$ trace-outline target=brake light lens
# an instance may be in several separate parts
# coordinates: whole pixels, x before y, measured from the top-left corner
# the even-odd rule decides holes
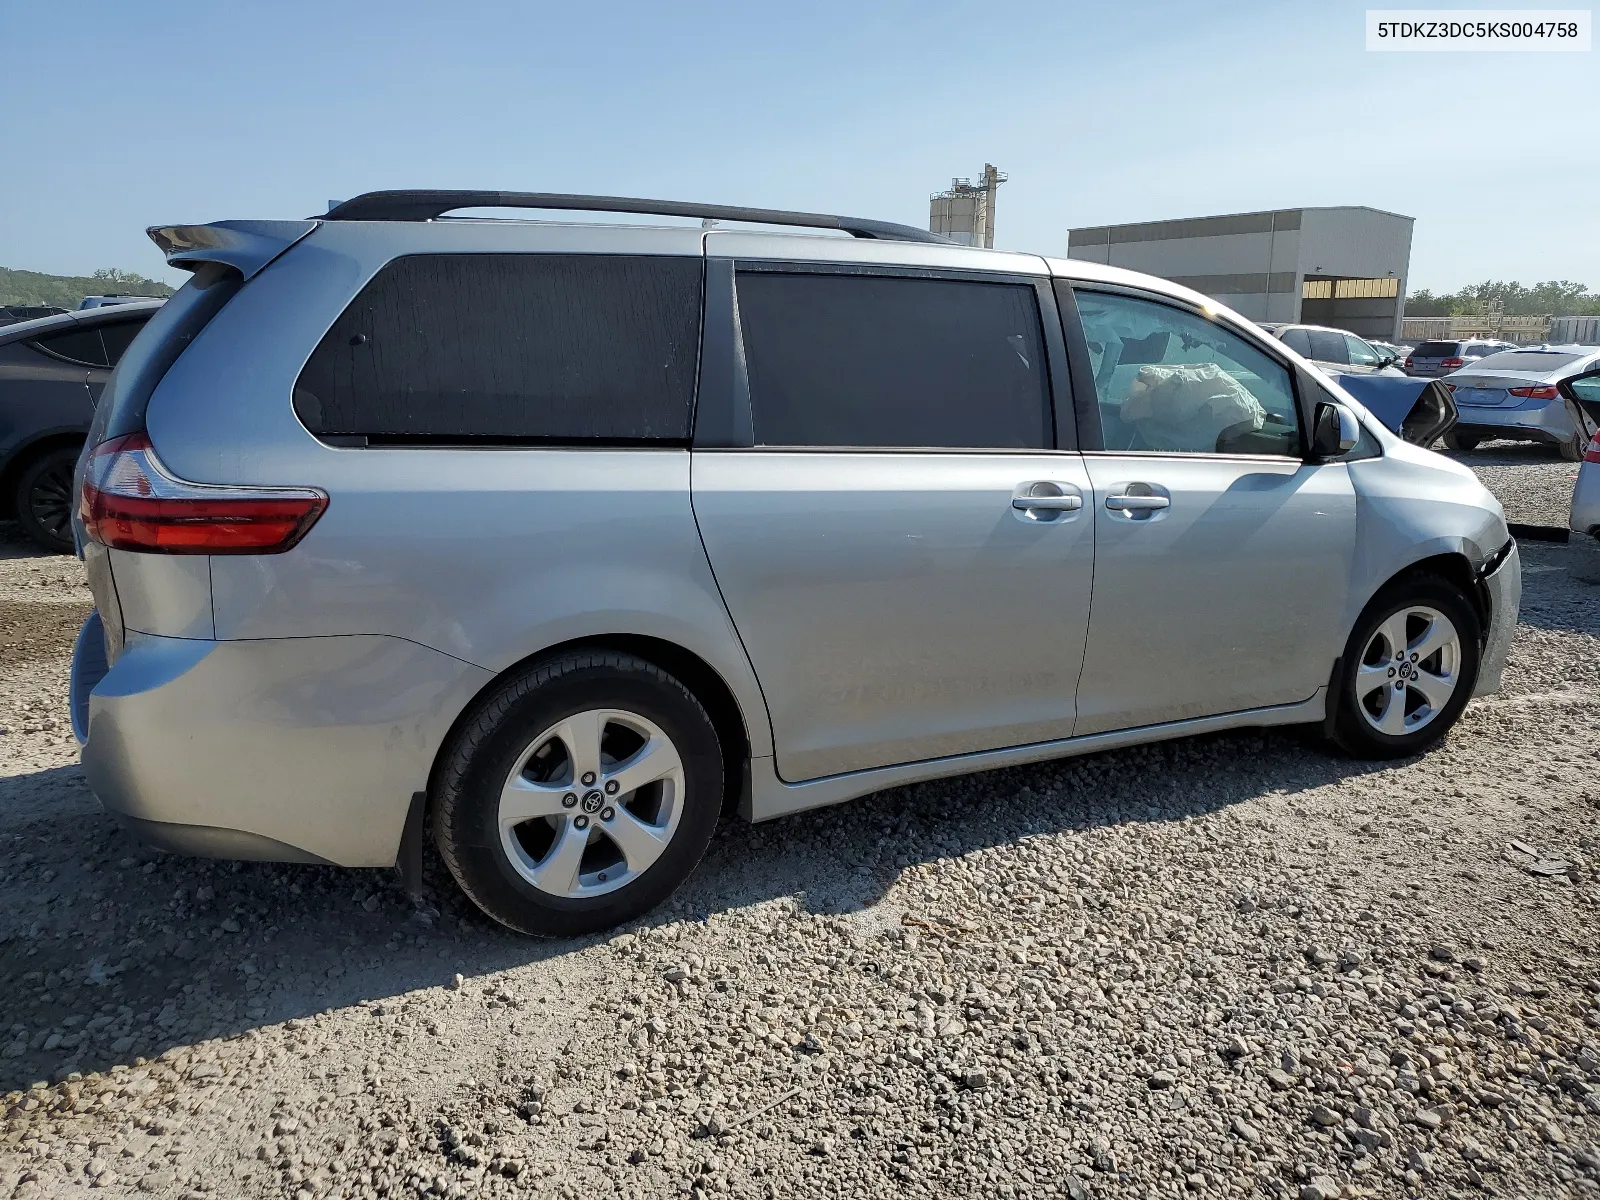
[[[1542,386],[1533,386],[1508,389],[1510,395],[1523,398],[1544,399],[1556,399],[1559,394],[1557,388],[1551,384]]]
[[[188,483],[175,477],[160,463],[146,434],[138,432],[103,443],[90,454],[79,502],[79,512],[88,538],[114,549],[173,554],[264,554],[285,552],[301,539],[327,508],[328,495],[315,488],[262,488]]]
[[[1404,367],[1408,369],[1413,366],[1413,360],[1412,356],[1407,356],[1404,361]]]
[[[1465,359],[1458,357],[1451,357],[1441,360],[1440,367],[1447,369],[1458,369],[1465,365]]]

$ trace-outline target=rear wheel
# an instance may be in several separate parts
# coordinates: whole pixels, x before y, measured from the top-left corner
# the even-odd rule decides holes
[[[1452,430],[1444,435],[1443,440],[1447,448],[1458,451],[1471,451],[1476,449],[1483,439],[1478,435],[1457,430]]]
[[[571,937],[605,929],[639,916],[665,899],[689,876],[705,850],[721,812],[723,763],[716,733],[704,709],[683,684],[649,662],[617,652],[576,652],[532,666],[502,686],[456,736],[437,776],[433,816],[434,839],[461,889],[490,917],[523,933]]]
[[[1570,438],[1558,443],[1557,449],[1560,456],[1565,462],[1582,462],[1590,439],[1581,432],[1577,432]]]
[[[1350,635],[1330,702],[1336,706],[1332,726],[1334,740],[1353,757],[1386,760],[1422,753],[1439,743],[1464,710],[1476,683],[1480,651],[1480,624],[1474,609],[1457,587],[1435,576],[1417,575],[1391,583],[1369,604]]]
[[[43,454],[24,467],[18,478],[14,500],[17,519],[26,535],[42,548],[53,553],[71,553],[74,549],[71,524],[73,475],[79,451],[74,447],[63,447]]]

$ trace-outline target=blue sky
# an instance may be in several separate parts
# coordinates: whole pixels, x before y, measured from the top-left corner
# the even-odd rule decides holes
[[[871,3],[514,4],[347,0],[332,4],[77,0],[59,4],[0,3],[0,73],[9,117],[0,128],[0,265],[68,274],[108,265],[175,280],[141,232],[149,223],[310,215],[333,199],[380,187],[467,187],[629,194],[853,213],[926,225],[929,193],[991,161],[1010,174],[999,203],[997,246],[1062,255],[1070,226],[1305,205],[1366,204],[1416,217],[1411,285],[1446,290],[1485,278],[1577,279],[1600,291],[1600,63],[1590,54],[1375,54],[1364,51],[1362,3]]]

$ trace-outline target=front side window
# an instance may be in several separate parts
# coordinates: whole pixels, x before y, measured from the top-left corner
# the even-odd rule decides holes
[[[1345,335],[1344,339],[1347,346],[1349,362],[1354,365],[1367,366],[1376,366],[1384,357],[1373,347],[1363,340],[1352,335]]]
[[[741,269],[737,276],[739,314],[748,366],[755,442],[759,445],[876,448],[1042,448],[1050,444],[1050,405],[1037,299],[1030,285],[997,282]]]
[[[1105,450],[1139,452],[1300,454],[1299,422],[1290,374],[1284,366],[1239,334],[1196,313],[1159,302],[1119,294],[1076,291],[1076,298],[1095,379]]]
[[[379,442],[527,441],[620,443],[688,440],[698,351],[703,271],[699,258],[539,254],[443,254],[406,256],[390,262],[363,288],[320,342],[294,387],[294,410],[314,435],[361,436]]]

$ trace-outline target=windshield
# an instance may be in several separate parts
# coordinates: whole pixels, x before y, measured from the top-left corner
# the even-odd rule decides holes
[[[1440,358],[1451,357],[1456,354],[1458,342],[1430,341],[1419,344],[1413,352],[1413,357],[1422,358]]]

